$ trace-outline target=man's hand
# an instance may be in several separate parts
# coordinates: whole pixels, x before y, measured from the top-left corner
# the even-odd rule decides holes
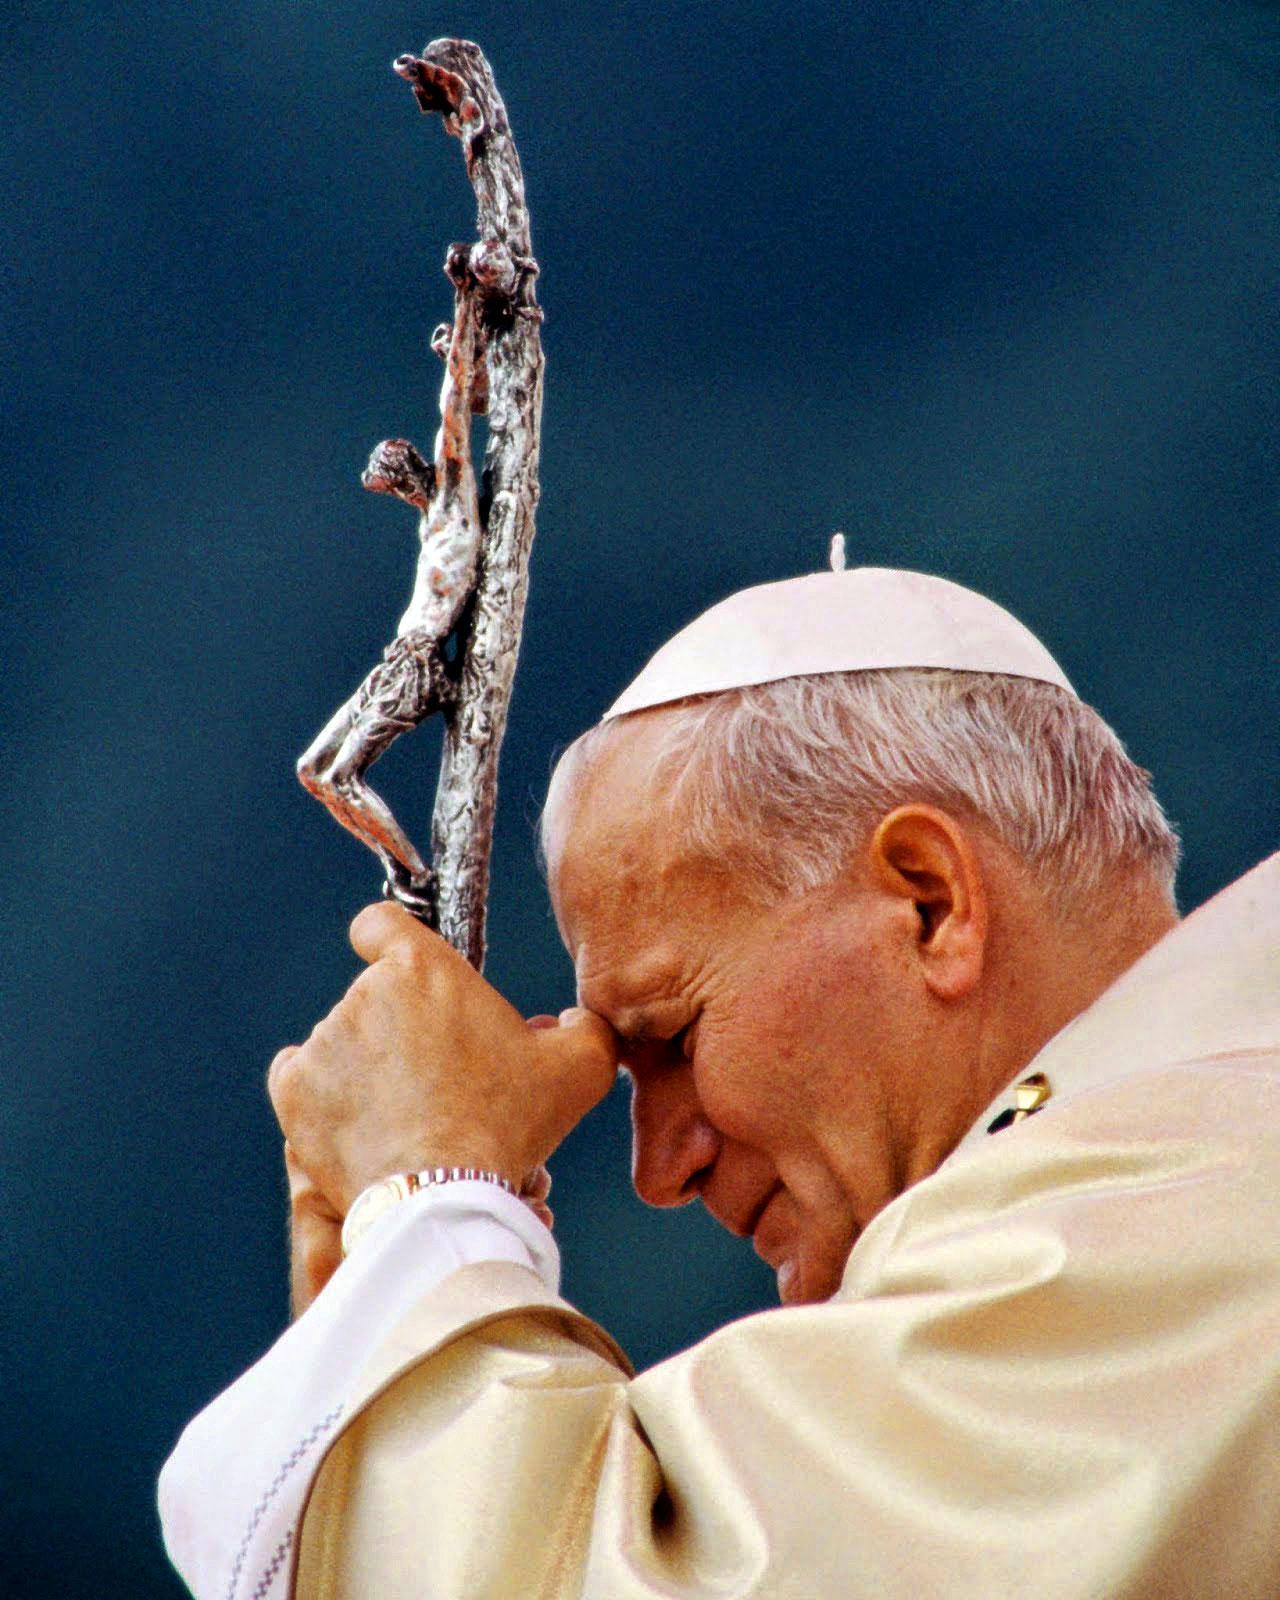
[[[308,1207],[326,1205],[340,1218],[364,1186],[391,1173],[442,1165],[494,1169],[520,1190],[534,1181],[536,1169],[612,1084],[618,1052],[613,1033],[601,1019],[585,1011],[567,1012],[557,1027],[532,1027],[451,947],[394,903],[382,902],[362,910],[351,926],[352,945],[370,965],[302,1046],[285,1048],[272,1061],[267,1087],[294,1161],[316,1192]]]

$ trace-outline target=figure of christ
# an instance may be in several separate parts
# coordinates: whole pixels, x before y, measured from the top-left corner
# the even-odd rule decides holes
[[[434,463],[428,463],[408,440],[391,439],[377,446],[361,479],[365,489],[395,495],[419,511],[420,550],[411,600],[382,659],[323,729],[297,763],[300,781],[340,822],[375,851],[385,868],[388,891],[424,920],[434,920],[433,873],[365,774],[396,738],[452,703],[457,692],[444,649],[460,623],[475,586],[483,531],[471,447],[471,418],[486,407],[484,315],[494,298],[504,299],[515,276],[510,256],[503,247],[482,243],[469,250],[464,244],[451,246],[444,269],[456,288],[454,322],[438,327],[431,343],[446,362]]]

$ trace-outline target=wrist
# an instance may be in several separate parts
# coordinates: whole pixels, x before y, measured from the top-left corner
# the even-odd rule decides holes
[[[459,1181],[485,1182],[514,1196],[518,1194],[517,1185],[497,1170],[466,1166],[435,1166],[412,1171],[392,1174],[367,1185],[353,1200],[342,1226],[340,1248],[345,1259],[381,1216],[420,1191]]]

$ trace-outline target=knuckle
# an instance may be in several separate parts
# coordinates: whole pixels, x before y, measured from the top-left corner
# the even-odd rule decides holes
[[[438,932],[428,927],[403,908],[398,906],[394,908],[396,915],[391,930],[391,945],[396,952],[429,959],[451,948]]]
[[[267,1089],[272,1102],[276,1103],[285,1088],[291,1064],[298,1053],[299,1047],[293,1045],[284,1047],[275,1054],[269,1065],[267,1073]]]
[[[403,940],[389,950],[387,958],[381,965],[383,978],[393,984],[405,985],[420,994],[439,995],[447,979],[446,966],[440,959],[439,949],[428,940]]]
[[[432,937],[430,931],[403,907],[393,901],[385,900],[370,904],[360,911],[350,924],[350,934],[353,940],[359,940],[380,947],[379,953],[385,953],[401,945],[415,943]]]
[[[349,930],[352,940],[375,938],[382,932],[385,926],[385,915],[388,909],[387,902],[374,902],[361,909],[352,920]]]
[[[387,943],[384,954],[384,962],[397,965],[416,968],[429,963],[429,947],[424,948],[425,942],[412,937],[412,929],[405,936],[394,938]]]
[[[296,1107],[299,1095],[305,1076],[305,1046],[287,1046],[276,1054],[269,1067],[267,1077],[267,1088],[269,1099],[282,1126],[289,1118]]]

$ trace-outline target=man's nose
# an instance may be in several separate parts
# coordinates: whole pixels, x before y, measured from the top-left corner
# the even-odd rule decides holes
[[[633,1137],[632,1172],[635,1190],[646,1203],[656,1207],[676,1207],[696,1198],[720,1150],[720,1137],[703,1115],[688,1064],[633,1071],[632,1116]]]

